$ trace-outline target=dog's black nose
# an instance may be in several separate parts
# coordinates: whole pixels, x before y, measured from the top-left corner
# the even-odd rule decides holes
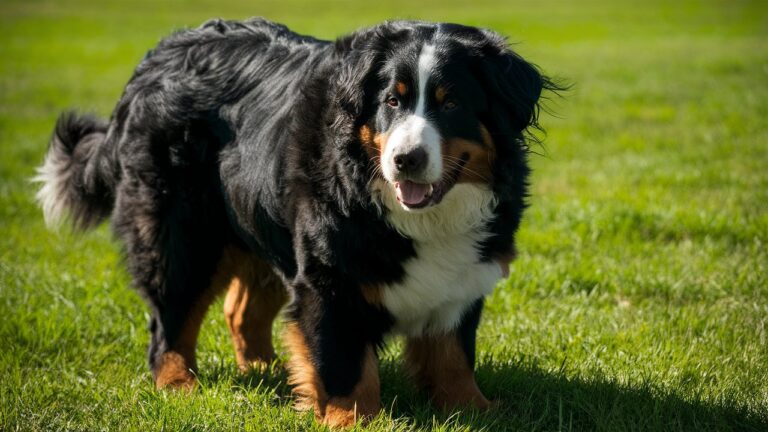
[[[428,157],[426,151],[422,148],[417,148],[407,153],[398,154],[394,156],[394,164],[398,171],[411,174],[417,173],[424,169],[427,163]]]

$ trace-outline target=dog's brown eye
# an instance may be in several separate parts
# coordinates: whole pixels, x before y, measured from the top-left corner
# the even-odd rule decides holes
[[[386,100],[387,105],[394,108],[399,106],[399,100],[392,96],[389,96]]]
[[[450,111],[455,109],[458,107],[458,103],[454,100],[448,99],[450,100],[445,101],[443,105],[443,109],[446,111]]]

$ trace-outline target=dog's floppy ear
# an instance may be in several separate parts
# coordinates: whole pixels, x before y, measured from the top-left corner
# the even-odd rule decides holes
[[[481,67],[483,78],[487,85],[492,103],[501,104],[507,111],[510,125],[515,132],[522,132],[531,126],[537,127],[537,122],[540,98],[544,90],[551,90],[556,92],[563,89],[540,72],[536,66],[528,62],[508,47],[505,39],[497,34],[487,30],[483,32],[486,38],[485,43],[481,50],[482,54]]]
[[[535,124],[538,112],[538,103],[546,80],[533,65],[524,60],[515,53],[508,51],[497,55],[487,57],[483,64],[486,79],[491,91],[490,98],[496,98],[509,110],[511,125],[515,131],[522,131],[531,125]]]
[[[336,104],[345,117],[358,118],[363,111],[366,97],[375,88],[375,77],[372,73],[373,66],[379,61],[380,55],[375,51],[365,48],[360,45],[369,45],[366,40],[361,40],[365,35],[354,34],[348,37],[343,48],[348,51],[342,54],[346,57],[335,79],[334,94]],[[343,41],[339,41],[338,46]]]

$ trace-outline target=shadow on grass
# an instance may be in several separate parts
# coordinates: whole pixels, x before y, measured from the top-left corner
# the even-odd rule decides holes
[[[285,400],[291,398],[291,389],[287,382],[288,380],[288,375],[283,362],[277,360],[265,370],[251,369],[244,373],[241,373],[234,370],[232,364],[228,363],[217,364],[212,367],[201,368],[201,374],[199,377],[202,383],[211,385],[224,383],[230,385],[233,390],[242,389],[249,390],[261,389],[270,391],[275,393],[280,399]]]
[[[654,431],[683,430],[747,430],[768,431],[768,414],[751,412],[747,408],[726,402],[718,404],[686,400],[679,395],[655,387],[651,384],[631,387],[607,380],[585,381],[546,372],[533,366],[501,365],[494,363],[481,363],[477,372],[479,384],[489,398],[495,401],[496,405],[490,412],[483,414],[460,414],[455,417],[455,423],[467,425],[471,430],[483,429],[490,430],[650,430]],[[429,426],[431,419],[425,421],[416,419],[418,426]]]
[[[605,380],[587,381],[549,373],[532,366],[506,365],[490,362],[482,362],[477,369],[478,382],[485,394],[494,401],[493,409],[483,413],[475,411],[444,413],[432,408],[425,395],[416,391],[397,360],[385,359],[380,366],[382,385],[382,405],[393,418],[405,419],[417,429],[429,430],[436,425],[448,423],[461,430],[505,431],[510,430],[532,431],[537,430],[642,430],[660,431],[677,430],[725,430],[768,431],[768,413],[759,413],[726,401],[719,404],[688,400],[650,384],[633,387]],[[213,383],[231,379],[234,389],[268,389],[280,397],[274,404],[285,404],[291,397],[285,370],[279,362],[266,371],[253,371],[233,377],[231,373],[211,371],[206,380]]]

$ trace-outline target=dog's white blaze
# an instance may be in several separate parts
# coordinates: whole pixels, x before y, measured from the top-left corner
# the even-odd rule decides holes
[[[423,46],[418,59],[418,96],[415,115],[424,118],[427,95],[426,94],[426,86],[436,62],[434,46],[428,44]]]
[[[409,116],[390,133],[381,162],[385,178],[391,182],[395,182],[397,172],[394,162],[394,156],[398,154],[406,154],[418,147],[424,148],[428,158],[428,163],[425,169],[423,181],[430,183],[438,182],[442,173],[441,138],[438,131],[426,116],[425,110],[427,97],[426,87],[436,62],[434,46],[430,45],[424,45],[419,56],[417,77],[418,85],[417,104],[414,114]]]
[[[496,201],[495,195],[486,187],[474,184],[458,184],[446,195],[440,204],[417,212],[408,212],[399,205],[392,186],[383,181],[379,181],[374,186],[374,192],[388,209],[387,217],[388,223],[404,235],[412,238],[417,255],[404,264],[405,276],[401,282],[384,286],[382,290],[382,302],[395,319],[394,331],[410,336],[442,333],[455,329],[469,306],[476,300],[490,293],[502,275],[501,267],[495,263],[480,263],[477,247],[488,235],[485,226],[492,216]]]

